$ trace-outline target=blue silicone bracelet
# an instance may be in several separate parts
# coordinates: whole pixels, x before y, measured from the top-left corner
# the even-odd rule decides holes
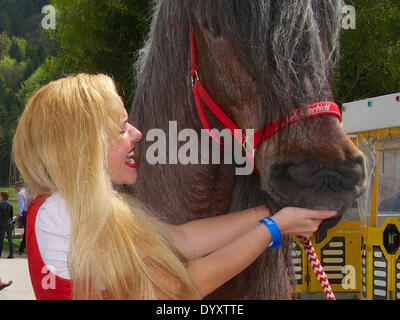
[[[270,232],[272,239],[272,241],[270,245],[268,246],[271,248],[277,248],[281,246],[282,245],[281,238],[281,233],[279,228],[273,219],[269,218],[267,218],[260,221],[259,222],[259,223],[263,223],[268,229]]]

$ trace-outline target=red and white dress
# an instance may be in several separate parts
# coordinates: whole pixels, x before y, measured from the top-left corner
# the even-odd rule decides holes
[[[29,270],[32,284],[35,295],[38,300],[70,300],[72,297],[72,289],[68,265],[68,259],[70,232],[70,219],[65,202],[59,194],[55,192],[50,197],[38,196],[31,203],[27,211],[26,236],[26,245],[27,249]]]

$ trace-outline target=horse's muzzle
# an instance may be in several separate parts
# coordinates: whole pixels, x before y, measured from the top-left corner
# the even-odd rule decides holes
[[[352,161],[338,161],[328,166],[316,161],[309,161],[298,164],[291,163],[287,164],[283,163],[276,163],[270,166],[269,185],[276,195],[280,195],[284,206],[292,206],[312,209],[331,210],[338,212],[338,216],[328,219],[322,223],[320,229],[324,229],[332,227],[338,223],[344,213],[354,200],[360,196],[364,190],[365,186],[365,172],[364,157],[360,156]]]

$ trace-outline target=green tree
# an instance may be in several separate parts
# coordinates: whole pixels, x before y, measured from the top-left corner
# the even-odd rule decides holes
[[[52,0],[51,4],[55,6],[57,13],[57,22],[55,37],[59,45],[57,60],[62,67],[65,73],[73,73],[84,72],[93,73],[100,72],[112,75],[116,81],[120,94],[126,99],[132,97],[134,84],[132,65],[137,51],[142,46],[144,37],[149,27],[149,12],[151,1],[147,0],[132,1],[128,0],[78,0],[74,1],[64,0]]]
[[[41,27],[41,12],[44,5],[49,4],[49,0],[0,0],[0,7],[0,185],[9,183],[11,145],[14,131],[26,100],[41,84],[51,78],[50,73],[54,76],[57,72],[52,65],[45,62],[47,56],[55,56],[56,50],[55,41],[51,40]],[[24,88],[22,84],[44,63],[42,67]]]
[[[400,3],[398,0],[356,0],[347,2],[356,8],[356,30],[344,30],[341,41],[342,53],[340,64],[335,79],[335,96],[338,101],[342,103],[391,93],[398,92],[400,87]]]
[[[5,31],[0,34],[0,60],[7,56],[10,50],[12,43],[11,39],[8,36],[6,31]]]
[[[9,53],[11,57],[15,59],[19,62],[21,62],[26,58],[27,48],[27,42],[24,38],[16,37],[12,37],[12,44]]]
[[[20,89],[17,94],[17,98],[22,105],[26,104],[31,96],[44,84],[49,82],[53,79],[54,75],[61,74],[62,70],[57,62],[55,57],[47,57],[44,63],[39,67],[36,70],[30,77],[23,82]]]
[[[17,93],[17,97],[20,103],[22,104],[26,104],[31,96],[35,93],[34,92],[38,90],[44,81],[45,77],[45,75],[42,67],[39,67],[29,78],[22,83],[21,88]]]
[[[41,84],[40,80],[50,79],[49,74],[56,74],[55,70],[51,64],[46,64],[36,73],[44,75],[34,77],[23,89],[22,85],[46,60],[47,56],[55,55],[55,47],[54,43],[43,30],[40,23],[42,7],[50,2],[47,0],[0,0],[0,7],[0,185],[8,184],[10,171],[12,138],[20,115],[26,100]]]
[[[0,33],[1,31],[10,32],[11,30],[11,22],[9,17],[6,11],[4,10],[0,10]]]
[[[16,93],[20,86],[24,76],[24,72],[26,67],[26,63],[22,62],[23,63],[19,63],[15,60],[7,56],[0,61],[0,72],[3,76],[5,86],[11,90]]]

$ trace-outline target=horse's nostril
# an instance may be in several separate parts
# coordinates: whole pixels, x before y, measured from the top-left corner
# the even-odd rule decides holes
[[[338,172],[340,172],[343,178],[342,179],[342,183],[344,188],[348,189],[352,188],[359,183],[362,178],[364,169],[363,165],[359,164],[355,164],[351,165],[340,165],[338,168]]]

